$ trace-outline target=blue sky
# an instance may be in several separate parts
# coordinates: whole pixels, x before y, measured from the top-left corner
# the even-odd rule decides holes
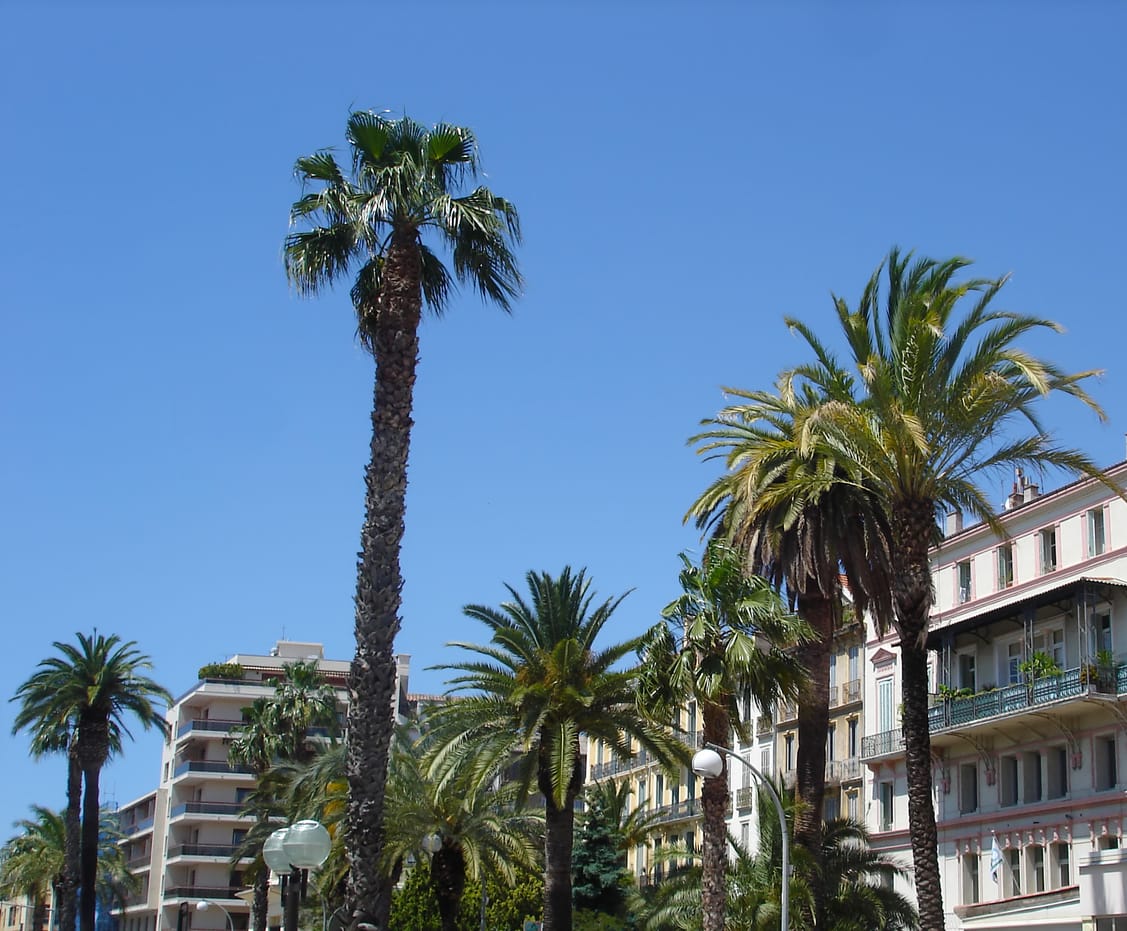
[[[357,345],[346,289],[312,302],[288,291],[280,257],[297,156],[341,143],[350,108],[375,108],[473,126],[490,186],[519,205],[527,237],[520,257],[528,289],[510,318],[466,295],[423,329],[404,554],[403,652],[412,653],[415,690],[441,691],[446,640],[483,638],[459,613],[465,602],[495,603],[528,570],[586,566],[604,597],[633,588],[611,632],[622,638],[647,626],[676,592],[677,552],[699,542],[680,516],[712,473],[684,444],[699,420],[722,406],[722,386],[768,387],[778,369],[804,358],[782,315],[829,327],[831,290],[852,299],[890,246],[975,257],[981,274],[1014,273],[999,304],[1061,320],[1068,333],[1031,344],[1070,369],[1107,368],[1094,392],[1110,413],[1107,426],[1076,406],[1050,406],[1046,417],[1061,439],[1106,464],[1123,459],[1127,406],[1121,350],[1125,127],[1122,4],[436,4],[427,5],[5,4],[0,43],[0,174],[5,180],[0,301],[0,614],[8,663],[6,698],[58,641],[93,627],[137,640],[172,693],[186,691],[201,663],[266,650],[280,637],[323,641],[331,657],[351,656],[354,574],[373,367]],[[61,762],[29,762],[24,737],[8,737],[14,705],[0,704],[0,832],[32,804],[63,804]],[[159,740],[146,736],[104,773],[103,794],[121,803],[153,787],[159,772]],[[1000,502],[1006,476],[990,480]]]

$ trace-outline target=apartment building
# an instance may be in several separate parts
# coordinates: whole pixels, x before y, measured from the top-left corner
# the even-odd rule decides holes
[[[999,516],[1004,536],[981,524],[963,528],[957,514],[948,519],[947,535],[933,553],[933,581],[936,598],[928,644],[933,653],[933,698],[930,717],[940,861],[948,927],[1005,929],[1036,925],[1080,931],[1116,931],[1127,926],[1127,855],[1122,842],[1127,811],[1124,732],[1127,714],[1127,504],[1101,483],[1085,479],[1046,494],[1020,472]],[[891,641],[873,639],[865,651],[873,685],[866,693],[872,727],[861,743],[871,785],[871,826],[880,845],[890,851],[908,852],[906,797],[898,705],[900,690],[897,650]],[[1127,484],[1127,462],[1108,469],[1108,476],[1121,486]]]
[[[191,928],[226,929],[226,917],[220,908],[196,909],[201,899],[222,906],[230,915],[236,931],[249,927],[250,895],[242,875],[249,859],[232,866],[232,856],[254,821],[241,814],[246,800],[257,783],[253,771],[227,762],[228,742],[243,719],[243,710],[259,697],[273,695],[275,683],[284,676],[284,665],[300,661],[315,661],[324,680],[337,690],[339,716],[343,724],[348,698],[346,686],[350,661],[326,659],[320,643],[281,641],[267,655],[235,654],[221,674],[204,677],[175,701],[167,715],[172,737],[163,749],[158,788],[119,808],[119,823],[130,869],[142,879],[141,887],[119,914],[122,931],[186,931]],[[397,710],[406,707],[409,657],[401,654],[398,659]],[[280,923],[280,910],[274,915],[277,895],[273,895],[271,923]]]

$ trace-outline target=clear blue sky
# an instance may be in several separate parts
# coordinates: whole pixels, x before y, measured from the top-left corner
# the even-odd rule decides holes
[[[441,691],[445,641],[484,636],[460,617],[464,602],[495,603],[527,570],[587,566],[603,596],[632,588],[612,633],[640,631],[676,593],[677,551],[698,544],[680,516],[711,473],[684,444],[699,420],[723,404],[721,386],[762,387],[803,352],[780,322],[785,313],[828,327],[831,290],[852,298],[891,245],[976,258],[981,274],[1015,273],[999,304],[1061,320],[1068,334],[1033,345],[1070,368],[1106,367],[1095,392],[1111,416],[1106,427],[1078,407],[1052,407],[1047,416],[1061,438],[1105,464],[1124,459],[1123,266],[1127,204],[1123,4],[973,4],[435,4],[4,4],[0,43],[0,175],[4,178],[0,299],[0,608],[9,696],[56,641],[93,627],[139,641],[174,694],[187,690],[200,663],[267,649],[281,636],[323,641],[330,656],[351,656],[354,577],[373,367],[357,345],[346,290],[309,302],[288,291],[280,257],[297,156],[341,142],[349,108],[374,108],[474,126],[490,186],[519,205],[527,236],[521,255],[528,290],[510,319],[467,296],[441,321],[424,324],[408,502],[402,651],[412,654],[415,690]],[[0,834],[33,803],[63,804],[62,764],[28,762],[25,737],[8,737],[13,706],[0,703]],[[132,745],[102,778],[106,797],[124,802],[155,785],[159,742],[150,736]]]

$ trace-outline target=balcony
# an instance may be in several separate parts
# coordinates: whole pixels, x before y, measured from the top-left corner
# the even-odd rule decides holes
[[[754,786],[745,786],[736,790],[736,808],[742,811],[753,807],[755,794],[755,790]]]
[[[843,706],[862,702],[862,679],[854,679],[846,682],[841,687],[842,698],[841,703]]]
[[[133,835],[152,828],[154,821],[153,817],[149,816],[130,824],[120,826],[119,830],[125,837],[129,837]]]
[[[825,781],[829,784],[835,784],[860,779],[862,771],[861,762],[856,756],[839,760],[828,760],[826,764],[826,772]]]
[[[786,701],[779,704],[779,723],[792,721],[797,719],[798,715],[798,708],[795,702]]]
[[[762,714],[757,717],[756,724],[756,730],[758,734],[763,735],[773,731],[774,727],[774,721],[771,715],[766,714]]]
[[[653,812],[653,820],[657,823],[665,823],[695,818],[699,812],[698,801],[694,798],[675,803],[658,807]]]
[[[1018,716],[1030,710],[1061,704],[1093,695],[1106,695],[1112,697],[1123,693],[1127,680],[1123,667],[1088,665],[1067,670],[1057,675],[1044,676],[1030,681],[961,697],[948,697],[940,700],[929,709],[929,730],[933,735],[1002,717]]]
[[[591,765],[591,779],[599,779],[631,771],[644,766],[650,762],[650,757],[647,751],[643,749],[632,757],[625,760],[614,759],[604,762]]]
[[[866,762],[903,753],[904,749],[904,742],[901,728],[894,729],[863,737],[861,749],[861,759]]]
[[[842,694],[842,690],[837,685],[830,685],[828,688],[828,707],[832,709],[840,706],[842,702],[841,698]]]
[[[205,719],[193,719],[186,722],[178,728],[177,737],[183,737],[191,733],[203,732],[207,733],[226,734],[232,730],[243,726],[243,722],[235,720]]]
[[[243,887],[231,887],[182,886],[166,888],[163,895],[164,899],[206,899],[214,901],[230,900],[237,904],[245,904],[239,899],[237,894],[241,891]]]
[[[177,779],[187,775],[207,775],[222,776],[233,775],[254,777],[254,771],[248,767],[219,761],[183,761],[177,765],[173,773],[173,778]]]
[[[151,852],[150,852],[128,859],[125,864],[126,868],[132,871],[135,870],[148,869],[151,865]]]
[[[186,844],[172,847],[167,854],[170,859],[181,857],[198,858],[221,858],[227,860],[232,859],[238,847],[234,845],[208,845]]]
[[[174,818],[185,815],[210,815],[242,817],[245,804],[238,802],[222,802],[190,801],[173,806],[169,817]]]

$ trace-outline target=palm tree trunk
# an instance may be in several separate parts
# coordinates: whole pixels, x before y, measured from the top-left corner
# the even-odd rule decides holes
[[[794,843],[804,848],[817,869],[808,879],[817,928],[824,925],[825,897],[820,875],[822,860],[823,810],[825,791],[826,745],[829,722],[829,668],[836,611],[833,601],[821,595],[815,586],[812,592],[799,594],[797,599],[798,615],[812,627],[815,637],[797,648],[796,657],[808,674],[808,683],[800,694],[798,702],[798,745],[796,763],[796,804],[794,818]]]
[[[439,908],[442,931],[457,931],[458,925],[457,921],[465,886],[465,859],[461,848],[457,846],[446,846],[445,841],[443,845],[432,857],[430,878]]]
[[[376,870],[384,845],[383,817],[390,744],[393,736],[396,675],[394,639],[398,630],[402,580],[399,559],[404,526],[406,484],[421,307],[421,259],[414,230],[394,234],[385,262],[381,304],[375,310],[373,345],[376,368],[369,464],[365,473],[366,499],[358,564],[355,625],[356,651],[349,677],[350,699],[347,743],[348,807],[346,827],[346,847],[350,864],[348,892],[352,929],[364,922],[382,930],[387,927],[390,908],[390,888]]]
[[[64,869],[57,886],[58,928],[62,931],[75,931],[78,908],[77,898],[81,868],[81,813],[82,771],[78,756],[76,737],[72,736],[68,747],[67,764],[67,804],[65,814],[65,846]]]
[[[575,761],[562,807],[557,806],[552,789],[551,766],[549,742],[541,735],[537,774],[538,786],[545,799],[545,865],[544,910],[542,931],[572,931],[572,858],[574,838],[574,804],[583,785],[583,775],[577,746],[575,749]]]
[[[909,824],[920,926],[923,931],[942,931],[945,925],[937,855],[937,833],[932,796],[932,764],[928,715],[928,688],[926,634],[933,597],[928,552],[935,525],[935,506],[931,501],[908,501],[893,507],[894,595],[901,652],[903,705],[902,729],[905,745]]]
[[[252,906],[253,918],[253,931],[266,931],[268,922],[268,906],[270,872],[263,862],[260,866],[255,877]]]
[[[84,786],[82,810],[81,845],[80,896],[79,921],[81,931],[95,931],[97,892],[97,877],[100,825],[99,783],[101,766],[88,761],[83,767]]]
[[[719,776],[704,778],[701,794],[701,803],[703,815],[702,836],[702,931],[724,931],[726,904],[726,872],[728,863],[726,821],[730,808],[727,757],[720,755],[724,765]],[[731,725],[724,705],[701,702],[702,719],[705,742],[728,748],[731,744]]]

